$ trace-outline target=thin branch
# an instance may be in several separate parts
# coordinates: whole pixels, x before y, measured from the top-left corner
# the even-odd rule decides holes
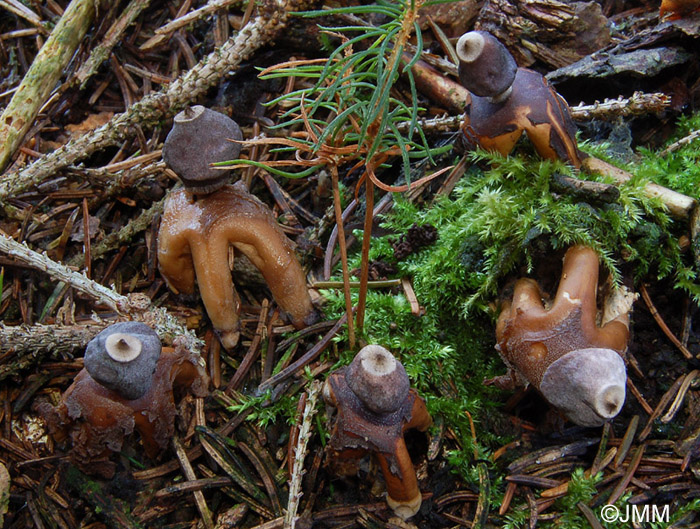
[[[294,452],[294,461],[289,490],[289,499],[286,513],[284,519],[284,529],[295,529],[297,518],[296,514],[299,506],[299,500],[302,495],[301,489],[302,479],[304,472],[304,461],[307,451],[307,445],[311,435],[312,420],[316,412],[316,404],[321,387],[321,381],[313,381],[307,393],[307,399],[303,414],[302,423],[301,427],[299,431],[298,440]]]
[[[41,32],[44,34],[48,34],[49,32],[46,28],[45,24],[37,14],[27,7],[22,4],[19,0],[0,0],[0,7],[24,19],[37,28]]]
[[[87,81],[97,70],[110,54],[113,47],[117,44],[125,30],[135,21],[138,16],[149,4],[151,0],[132,0],[109,30],[105,35],[101,43],[93,49],[88,59],[81,66],[75,77],[81,88],[84,88]]]
[[[671,98],[667,95],[663,93],[644,93],[637,91],[629,98],[606,99],[602,102],[597,101],[590,105],[580,104],[571,108],[571,114],[573,119],[577,121],[586,121],[595,119],[602,120],[611,120],[620,117],[627,117],[659,113],[667,109],[671,103]]]
[[[177,437],[173,437],[172,442],[175,452],[185,478],[189,481],[196,481],[197,478],[189,460],[186,451]],[[208,529],[214,529],[214,524],[211,512],[208,506],[201,490],[194,490],[192,493],[195,499],[195,503],[200,513],[203,524]]]
[[[672,153],[684,146],[687,145],[700,138],[700,130],[694,130],[689,134],[675,142],[670,145],[665,149],[658,154],[659,157],[664,157],[671,153]]]
[[[688,360],[693,359],[694,355],[682,344],[666,324],[656,308],[650,297],[645,285],[641,283],[640,288],[640,292],[651,314],[663,332],[670,340]]]
[[[103,320],[79,325],[61,325],[7,326],[0,322],[0,382],[7,378],[38,364],[48,357],[55,359],[72,357],[75,352],[84,349],[91,339],[114,321]]]
[[[609,120],[619,117],[637,116],[661,112],[670,107],[670,100],[667,95],[660,93],[648,93],[636,92],[629,98],[606,99],[602,102],[596,102],[590,105],[580,104],[571,108],[571,116],[575,121],[602,120]],[[417,123],[424,131],[437,132],[454,132],[458,131],[463,121],[463,114],[446,115],[428,119],[420,119]],[[659,155],[663,156],[700,136],[700,131],[696,131],[684,139],[679,140],[680,145],[673,144]],[[407,121],[397,125],[399,132],[408,132],[412,124]],[[458,83],[451,83],[450,87],[454,90]]]
[[[98,259],[107,253],[128,242],[137,234],[149,228],[154,218],[162,214],[164,206],[165,198],[159,201],[154,203],[149,209],[142,211],[140,215],[133,219],[118,231],[107,236],[98,244],[92,248],[92,259]],[[79,254],[70,259],[69,266],[82,267],[85,262],[85,255]]]
[[[233,4],[242,2],[239,0],[211,0],[208,4],[185,15],[175,19],[159,28],[155,31],[156,35],[140,46],[140,51],[147,51],[156,47],[169,39],[172,33],[196,20],[216,11],[220,9],[225,8]]]
[[[257,395],[261,395],[270,389],[291,377],[299,370],[313,361],[320,355],[331,342],[332,338],[338,333],[343,324],[350,319],[345,313],[335,324],[323,337],[323,338],[301,357],[296,361],[275,375],[266,380],[260,384],[256,392]]]
[[[177,338],[181,339],[185,347],[194,352],[200,352],[203,344],[192,332],[182,325],[170,314],[165,309],[152,306],[149,297],[143,294],[132,294],[125,296],[88,278],[83,274],[72,270],[64,265],[54,261],[44,254],[37,252],[1,233],[0,234],[0,251],[36,269],[46,272],[52,279],[63,282],[95,299],[98,303],[103,304],[118,312],[128,314],[134,319],[144,322],[154,328],[164,342],[171,343]]]
[[[7,236],[0,234],[0,251],[32,267],[45,272],[54,279],[71,285],[77,290],[86,294],[93,298],[100,304],[105,305],[116,311],[123,307],[129,306],[129,298],[118,293],[113,290],[87,278],[84,274],[74,271],[63,265],[52,260],[44,253],[40,253],[31,249],[25,244],[19,243]]]

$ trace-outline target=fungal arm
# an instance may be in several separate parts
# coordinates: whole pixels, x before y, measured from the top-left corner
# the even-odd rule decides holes
[[[314,311],[308,291],[305,274],[294,253],[292,244],[279,227],[271,211],[252,195],[240,183],[222,189],[208,201],[206,206],[218,220],[216,227],[211,228],[212,232],[221,233],[227,242],[245,255],[262,274],[274,298],[280,307],[290,315],[293,323],[298,329],[309,324],[314,315]]]
[[[404,426],[403,431],[405,432],[411,429],[416,429],[421,432],[425,432],[432,424],[432,419],[422,398],[418,396],[414,389],[410,389],[410,393],[413,399],[413,406],[411,412],[411,418]]]
[[[222,344],[227,349],[233,348],[238,342],[240,331],[239,313],[240,307],[240,301],[234,286],[229,266],[228,253],[229,245],[223,233],[212,233],[210,237],[203,237],[192,243],[194,265],[200,294],[208,315],[214,327],[219,334]]]
[[[195,272],[189,243],[186,231],[181,229],[177,216],[177,208],[167,207],[172,204],[168,201],[165,210],[158,235],[158,267],[169,288],[179,293],[190,295],[195,292]]]
[[[596,323],[596,295],[598,280],[598,258],[596,252],[589,247],[578,245],[569,249],[565,256],[562,277],[551,312],[552,317],[557,319],[566,317],[580,304],[580,326],[583,337],[588,343],[588,347],[599,347],[622,351],[626,349],[628,338],[628,313],[624,313],[602,327],[598,327]]]
[[[391,458],[384,454],[379,452],[375,454],[385,479],[387,490],[387,504],[396,514],[404,520],[416,514],[421,506],[422,498],[418,485],[415,471],[403,437],[396,440],[395,451]]]
[[[308,293],[305,274],[286,241],[282,239],[283,235],[269,232],[263,236],[255,238],[250,237],[255,230],[251,229],[249,233],[239,232],[236,241],[231,241],[236,249],[240,250],[260,271],[279,306],[290,315],[293,324],[298,328],[302,327],[309,323],[306,319],[314,310]]]

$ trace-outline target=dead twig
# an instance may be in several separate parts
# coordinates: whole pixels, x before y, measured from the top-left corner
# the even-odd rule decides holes
[[[637,91],[629,98],[620,97],[616,99],[606,99],[602,102],[597,101],[590,105],[580,104],[571,108],[571,114],[573,119],[577,121],[602,120],[610,120],[622,117],[627,117],[659,113],[667,109],[671,103],[671,98],[667,95],[663,93],[644,93]]]
[[[7,326],[0,322],[0,381],[41,362],[48,356],[52,358],[69,357],[77,350],[83,349],[94,336],[113,322],[105,320],[91,322],[90,324],[65,326],[59,325]]]
[[[640,445],[636,450],[628,467],[620,482],[613,491],[608,501],[608,504],[613,504],[621,497],[634,475],[640,463],[645,450],[646,445]]]
[[[640,292],[650,312],[662,331],[669,339],[680,351],[685,357],[685,358],[689,360],[694,358],[693,354],[686,348],[668,327],[656,308],[651,299],[645,285],[641,283],[640,288]]]
[[[242,1],[240,0],[211,0],[208,4],[185,15],[179,17],[159,28],[155,30],[155,35],[140,46],[140,51],[149,51],[168,40],[174,32],[183,27],[218,10]]]
[[[685,379],[686,375],[680,376],[662,397],[647,422],[645,426],[638,436],[638,441],[643,442],[648,436],[652,430],[654,422],[663,412],[676,395],[682,383]]]
[[[627,387],[647,413],[647,414],[651,415],[653,413],[653,409],[645,399],[640,391],[629,377],[627,380]]]
[[[299,501],[302,495],[301,488],[301,484],[304,471],[304,460],[306,455],[308,442],[311,436],[311,431],[312,421],[316,411],[316,404],[321,388],[321,382],[317,380],[313,381],[307,392],[306,404],[304,409],[301,427],[299,431],[298,440],[294,452],[293,470],[290,478],[289,495],[289,500],[283,526],[286,529],[295,529],[297,518],[296,514],[299,506]]]
[[[330,343],[332,339],[338,332],[348,319],[347,314],[344,314],[317,344],[308,351],[300,358],[295,362],[275,375],[260,384],[257,391],[259,395],[290,377],[300,369],[307,365],[320,355]]]
[[[184,346],[193,351],[200,352],[202,345],[201,341],[164,309],[152,307],[149,298],[142,294],[133,294],[125,296],[88,278],[84,275],[50,259],[44,254],[32,250],[24,244],[20,244],[9,237],[0,233],[0,251],[32,267],[45,272],[55,280],[62,281],[80,291],[118,312],[128,314],[132,317],[152,326],[163,340],[170,344],[177,337],[185,341]]]
[[[684,379],[673,402],[664,416],[659,420],[663,423],[669,423],[674,417],[679,410],[691,385],[700,375],[700,370],[696,369],[687,374]]]
[[[106,254],[131,241],[135,235],[144,231],[150,227],[152,222],[162,214],[165,200],[165,197],[144,211],[118,231],[108,235],[90,250],[92,259],[98,259]],[[86,262],[86,254],[76,254],[69,262],[69,266],[82,267]]]
[[[673,216],[682,219],[688,219],[696,207],[696,201],[692,198],[667,188],[654,183],[647,183],[644,187],[645,194],[650,197],[659,199]],[[632,179],[633,175],[626,171],[604,161],[594,157],[589,157],[583,160],[582,167],[588,171],[601,174],[610,177],[618,184],[622,185],[628,182]]]
[[[105,35],[100,44],[93,49],[89,57],[81,66],[75,76],[76,81],[80,84],[80,89],[84,88],[87,81],[97,70],[100,66],[108,57],[114,47],[118,42],[126,29],[133,23],[141,12],[150,4],[150,0],[132,0]]]
[[[183,473],[188,481],[196,481],[197,479],[183,446],[177,437],[173,437],[172,443],[181,466]],[[207,529],[213,529],[214,525],[211,513],[207,505],[203,494],[201,490],[193,490],[192,493],[194,496],[196,505],[202,518],[204,524]]]
[[[269,300],[264,298],[260,311],[260,316],[253,340],[247,352],[235,373],[225,388],[224,393],[229,393],[234,390],[237,390],[247,375],[258,355],[261,343],[264,338],[264,332],[268,315]]]
[[[24,5],[18,0],[0,0],[0,7],[24,19],[37,28],[37,30],[44,34],[50,34],[41,18],[36,13]]]
[[[657,155],[660,157],[664,157],[687,145],[700,138],[700,130],[694,130],[689,134],[673,143],[666,148]]]

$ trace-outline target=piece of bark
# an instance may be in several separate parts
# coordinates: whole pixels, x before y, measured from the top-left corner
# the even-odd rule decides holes
[[[644,30],[635,32],[623,41],[605,47],[576,63],[551,72],[546,77],[550,82],[557,83],[576,78],[580,71],[587,74],[597,68],[603,71],[610,72],[612,63],[618,70],[625,71],[625,63],[629,65],[626,69],[632,71],[629,67],[634,65],[634,68],[644,70],[644,62],[650,62],[655,68],[671,66],[664,63],[669,58],[679,61],[674,64],[679,64],[693,57],[684,50],[668,45],[675,41],[680,42],[688,37],[700,37],[700,18],[695,17],[675,21],[665,22]],[[670,46],[671,51],[665,51],[661,59],[664,64],[653,65],[657,60],[656,55],[644,58],[644,54],[655,49],[663,49]],[[636,51],[641,53],[622,59],[612,57],[620,57]],[[652,76],[655,69],[650,69]]]
[[[558,68],[577,61],[587,55],[608,45],[610,41],[609,21],[603,16],[601,6],[595,2],[575,2],[567,3],[556,0],[487,0],[482,8],[474,29],[488,31],[504,43],[521,67],[528,66],[539,60],[551,67]]]
[[[547,80],[556,84],[566,80],[583,77],[590,78],[604,78],[624,74],[639,77],[652,77],[670,67],[686,63],[693,58],[692,54],[678,47],[662,47],[650,49],[641,49],[619,54],[607,53],[599,53],[588,56],[573,64],[557,69],[546,76]]]
[[[422,30],[427,30],[429,26],[428,17],[443,30],[446,35],[451,38],[457,38],[466,32],[470,30],[473,21],[479,13],[479,6],[477,0],[461,0],[456,2],[437,3],[424,6],[420,9],[419,24]]]
[[[550,186],[552,190],[558,193],[570,195],[577,199],[593,202],[612,203],[616,202],[620,195],[620,189],[613,185],[600,182],[579,179],[566,176],[559,173],[554,173],[551,180]]]

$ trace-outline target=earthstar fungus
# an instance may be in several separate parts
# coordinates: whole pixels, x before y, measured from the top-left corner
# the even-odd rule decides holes
[[[510,153],[523,133],[527,135],[540,156],[547,159],[560,159],[580,168],[582,154],[578,150],[575,137],[576,129],[567,104],[539,73],[523,68],[517,68],[514,60],[506,48],[490,33],[482,31],[473,31],[463,34],[455,47],[460,62],[459,67],[460,82],[470,93],[470,99],[467,103],[462,131],[468,144],[499,153],[505,156]]]
[[[329,459],[335,462],[360,459],[369,452],[376,457],[385,479],[387,490],[387,503],[399,517],[406,519],[418,513],[422,500],[415,472],[404,439],[404,432],[414,428],[424,432],[433,423],[423,401],[409,385],[409,381],[404,368],[389,351],[379,345],[368,345],[358,353],[351,364],[332,373],[324,384],[323,395],[327,403],[338,409],[329,445]]]
[[[537,283],[531,279],[521,279],[516,282],[512,300],[504,304],[496,326],[497,347],[504,360],[514,371],[512,375],[532,384],[552,405],[559,409],[572,421],[583,426],[598,426],[617,415],[625,401],[626,371],[623,358],[629,335],[629,321],[628,310],[601,326],[596,323],[596,296],[598,277],[598,257],[593,249],[583,246],[573,246],[565,254],[561,279],[554,301],[548,309],[542,304],[542,294]]]
[[[176,115],[175,124],[165,143],[163,151],[165,160],[184,182],[185,188],[171,191],[166,201],[158,237],[159,270],[171,289],[184,294],[195,294],[195,279],[205,308],[224,346],[229,349],[237,344],[239,336],[239,300],[231,276],[230,247],[246,256],[261,273],[279,306],[290,315],[293,324],[298,328],[313,322],[316,317],[306,285],[306,277],[294,253],[292,244],[278,226],[272,211],[247,190],[241,181],[233,185],[226,184],[230,172],[211,169],[208,163],[237,158],[241,146],[226,140],[231,136],[241,137],[239,127],[228,117],[203,107],[194,107],[194,117],[181,116],[187,112]]]
[[[200,398],[207,394],[208,379],[199,356],[180,347],[161,349],[160,342],[154,331],[144,324],[136,322],[114,324],[101,332],[88,344],[85,360],[86,367],[80,371],[55,408],[44,402],[39,407],[39,412],[47,419],[49,429],[58,443],[69,437],[72,445],[69,454],[70,460],[85,472],[109,478],[114,475],[116,464],[109,460],[112,453],[120,451],[125,438],[135,429],[139,432],[146,455],[154,459],[167,447],[174,433],[176,416],[175,391],[188,390]],[[116,360],[112,357],[127,352]]]

